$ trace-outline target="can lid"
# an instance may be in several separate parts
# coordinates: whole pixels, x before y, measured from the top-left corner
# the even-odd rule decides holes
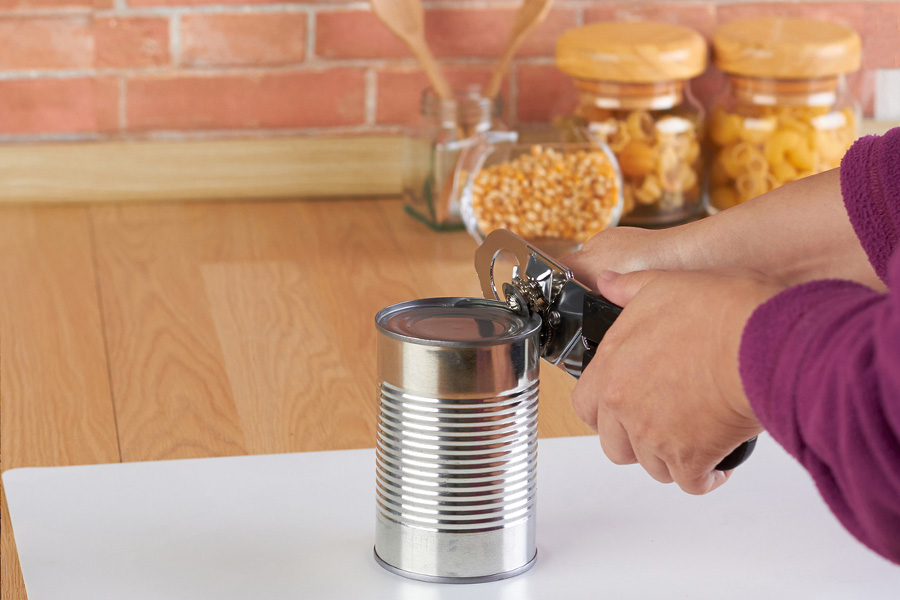
[[[525,317],[519,316],[500,301],[474,298],[449,297],[414,300],[396,304],[381,310],[376,316],[376,324],[380,331],[391,338],[417,344],[447,347],[485,346],[498,345],[518,340],[538,332],[541,325],[540,317],[536,315]]]

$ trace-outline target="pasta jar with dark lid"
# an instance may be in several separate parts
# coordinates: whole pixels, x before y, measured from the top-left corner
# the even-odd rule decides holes
[[[846,88],[845,75],[858,69],[860,64],[860,37],[851,29],[832,22],[783,18],[757,18],[730,22],[718,28],[713,35],[714,63],[725,73],[727,86],[715,103],[710,120],[709,133],[713,152],[709,177],[710,212],[723,210],[802,177],[837,167],[844,153],[857,137],[858,105]]]
[[[557,41],[556,62],[559,69],[574,78],[579,100],[572,119],[568,121],[569,129],[587,140],[608,145],[617,158],[623,177],[624,208],[621,223],[632,225],[665,225],[687,220],[701,209],[701,138],[704,111],[689,93],[689,80],[706,70],[707,46],[702,36],[687,27],[651,22],[610,22],[592,24],[567,30]]]

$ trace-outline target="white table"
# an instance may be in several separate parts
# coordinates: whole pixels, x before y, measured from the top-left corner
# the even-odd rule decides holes
[[[722,489],[703,497],[687,496],[676,487],[658,484],[637,467],[617,467],[606,461],[595,438],[542,439],[539,452],[538,561],[531,571],[510,580],[478,585],[443,585],[410,581],[382,570],[373,560],[374,498],[374,451],[364,450],[12,470],[3,476],[29,600],[76,600],[213,599],[217,600],[367,598],[415,599],[650,598],[770,599],[787,598],[894,600],[900,597],[900,569],[867,550],[844,531],[825,506],[804,471],[769,438],[763,436],[754,455]]]

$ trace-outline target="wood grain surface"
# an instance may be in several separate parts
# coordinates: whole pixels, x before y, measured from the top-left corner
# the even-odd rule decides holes
[[[0,464],[1,468],[132,461],[372,447],[376,412],[374,315],[380,308],[399,301],[430,296],[479,296],[479,288],[472,264],[476,243],[464,233],[435,233],[403,214],[399,201],[275,202],[0,208]],[[556,368],[542,369],[540,431],[543,437],[592,433],[575,416],[568,403],[574,381]],[[7,600],[26,598],[4,500],[2,518],[0,598]]]
[[[119,462],[114,412],[110,392],[88,219],[85,208],[28,208],[0,210],[0,466],[3,470],[26,466],[66,465]],[[26,598],[4,496],[2,500],[2,533],[0,537],[0,595],[5,600]]]

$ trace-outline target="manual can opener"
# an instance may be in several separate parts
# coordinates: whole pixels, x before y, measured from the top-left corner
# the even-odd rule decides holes
[[[578,379],[593,357],[606,332],[623,310],[575,279],[571,270],[508,230],[499,229],[489,233],[475,254],[475,265],[485,298],[504,301],[511,310],[523,316],[538,314],[542,320],[540,335],[540,354],[544,360],[563,369]],[[497,290],[494,271],[496,259],[505,251],[513,253],[518,263],[513,269],[512,280],[502,285],[502,290]],[[743,463],[753,451],[757,438],[753,437],[736,448],[717,465],[715,469],[723,471],[732,469]]]

